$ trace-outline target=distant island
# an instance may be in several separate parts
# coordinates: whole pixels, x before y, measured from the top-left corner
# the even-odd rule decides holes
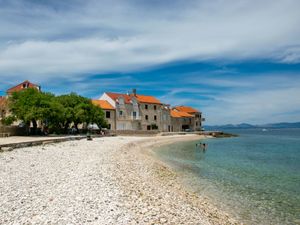
[[[232,129],[248,129],[261,128],[272,129],[291,128],[300,128],[300,122],[291,123],[285,122],[281,122],[279,123],[274,123],[258,125],[254,125],[246,123],[236,124],[217,125],[208,125],[204,126],[204,129],[207,130],[213,130]]]

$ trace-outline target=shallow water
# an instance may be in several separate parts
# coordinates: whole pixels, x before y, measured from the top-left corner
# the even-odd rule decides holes
[[[210,139],[201,142],[208,143],[208,150],[204,153],[195,145],[200,141],[183,142],[161,147],[157,153],[159,157],[171,165],[182,177],[184,181],[192,190],[197,192],[199,195],[207,197],[220,208],[228,212],[243,223],[250,224],[300,224],[300,129],[288,129],[268,130],[266,133],[259,129],[251,130],[233,130],[228,132],[239,134],[241,136],[234,138]]]

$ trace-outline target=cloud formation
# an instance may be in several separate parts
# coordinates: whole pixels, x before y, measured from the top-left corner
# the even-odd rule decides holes
[[[300,4],[298,0],[275,1],[267,0],[246,0],[242,1],[226,0],[167,0],[163,1],[153,0],[117,0],[113,1],[105,0],[43,0],[0,0],[0,95],[4,94],[5,88],[27,79],[42,85],[44,90],[54,92],[58,94],[73,91],[94,98],[99,96],[104,91],[120,91],[125,92],[136,86],[141,93],[155,95],[165,102],[173,105],[188,104],[201,109],[205,114],[208,124],[215,124],[247,122],[257,123],[300,120],[299,104],[300,66],[290,69],[282,65],[300,65],[300,15],[299,10]],[[273,68],[269,71],[267,66],[258,64],[263,61],[274,62]],[[239,62],[254,62],[242,71]],[[196,66],[188,63],[195,62]],[[173,68],[169,65],[178,65]],[[261,67],[266,68],[260,72]]]
[[[15,76],[29,76],[35,79],[42,80],[60,76],[67,79],[84,74],[131,71],[180,60],[212,60],[216,59],[235,60],[257,58],[268,59],[288,63],[298,63],[300,58],[300,31],[299,27],[300,15],[298,11],[300,4],[298,0],[278,1],[226,1],[220,0],[212,2],[207,0],[195,1],[139,1],[98,1],[94,0],[80,1],[30,1],[14,0],[10,1],[0,0],[0,22],[0,77]]]

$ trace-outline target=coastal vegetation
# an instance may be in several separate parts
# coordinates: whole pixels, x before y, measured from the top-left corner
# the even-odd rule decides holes
[[[99,107],[94,105],[89,99],[73,93],[57,96],[51,93],[41,92],[33,88],[29,88],[20,92],[14,92],[8,99],[8,104],[10,115],[4,118],[1,122],[6,125],[10,125],[17,120],[29,130],[30,124],[32,127],[31,133],[36,134],[38,125],[41,125],[43,133],[67,133],[72,126],[76,130],[78,130],[78,125],[82,123],[85,127],[89,124],[97,124],[98,127],[106,127],[107,125],[104,116],[103,110]]]

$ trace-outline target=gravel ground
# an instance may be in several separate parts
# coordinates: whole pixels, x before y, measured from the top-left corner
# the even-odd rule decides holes
[[[148,148],[154,144],[177,140],[177,137],[158,137],[154,138],[136,137],[108,137],[95,139],[91,141],[82,140],[17,149],[11,152],[0,152],[0,224],[230,224],[235,223],[224,214],[220,213],[205,202],[200,202],[197,196],[186,192],[179,183],[176,175],[154,157]]]

